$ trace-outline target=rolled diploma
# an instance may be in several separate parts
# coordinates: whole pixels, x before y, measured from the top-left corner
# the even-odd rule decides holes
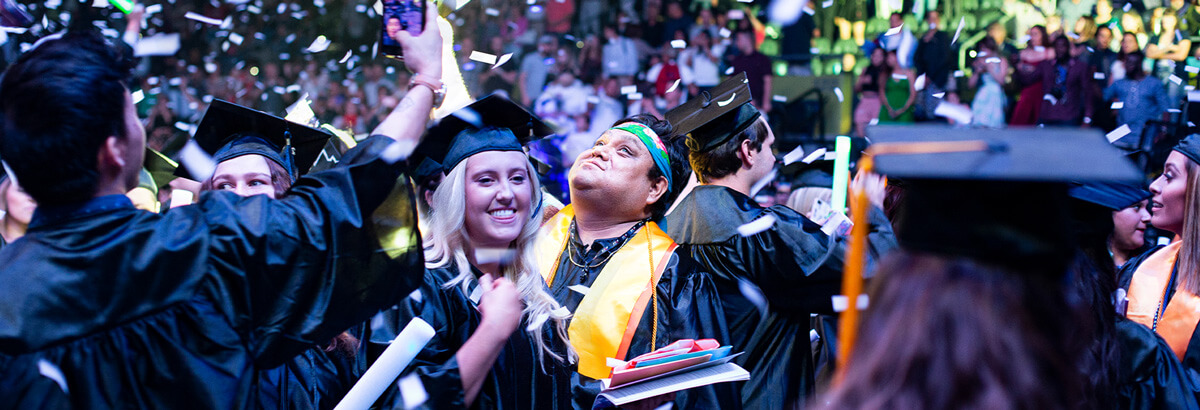
[[[368,409],[397,378],[401,373],[435,334],[434,329],[427,323],[419,318],[414,318],[393,340],[372,366],[365,373],[339,403],[334,410],[345,410]]]

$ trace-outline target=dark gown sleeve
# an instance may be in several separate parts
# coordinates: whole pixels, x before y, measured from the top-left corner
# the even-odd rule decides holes
[[[210,290],[216,300],[223,300],[234,324],[250,334],[250,346],[260,367],[275,367],[315,344],[323,343],[400,299],[419,284],[422,258],[411,188],[399,172],[404,164],[388,164],[378,156],[392,141],[385,137],[372,137],[347,153],[339,167],[300,178],[285,197],[273,201],[264,196],[242,198],[227,192],[206,192],[195,206],[181,208],[175,219],[185,224],[167,225],[185,234],[199,229],[210,232],[210,261],[218,275]],[[187,226],[196,221],[203,221],[203,226]]]
[[[695,339],[714,338],[724,346],[732,343],[720,298],[711,276],[692,258],[677,253],[671,258],[675,261],[669,280],[660,281],[658,288],[660,296],[660,317],[668,317],[666,338],[657,344],[662,346],[681,339]],[[741,401],[739,390],[741,383],[721,383],[678,392],[675,404],[678,409],[741,409]]]
[[[1191,409],[1200,408],[1197,398],[1198,391],[1194,371],[1184,368],[1166,343],[1146,327],[1120,317],[1116,325],[1117,342],[1120,348],[1120,366],[1118,370],[1117,401],[1116,409]]]
[[[380,353],[394,337],[414,318],[419,318],[430,324],[436,333],[400,377],[414,374],[419,377],[428,396],[425,407],[455,409],[464,407],[464,391],[456,357],[457,352],[470,336],[474,325],[471,319],[463,309],[474,309],[458,289],[442,289],[438,274],[434,270],[426,273],[425,281],[417,292],[392,309],[381,312],[374,324],[370,341]],[[403,399],[394,382],[378,402],[386,408],[404,408]],[[485,385],[480,396],[487,390]]]
[[[773,310],[799,314],[816,313],[833,314],[831,296],[841,294],[842,277],[848,238],[825,235],[816,224],[799,214],[786,208],[772,207],[764,211],[764,215],[774,215],[778,220],[770,229],[747,237],[735,236],[729,240],[730,248],[727,257],[709,259],[715,265],[714,272],[745,272],[750,276],[745,278],[759,287]],[[870,217],[869,256],[867,270],[886,252],[897,246],[890,224],[879,209],[873,208]],[[726,263],[742,265],[726,268],[719,266]]]

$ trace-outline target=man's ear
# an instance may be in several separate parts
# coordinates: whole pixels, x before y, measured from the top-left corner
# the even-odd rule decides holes
[[[127,151],[129,148],[129,141],[118,136],[109,136],[105,140],[97,154],[97,162],[98,170],[103,174],[120,174],[127,164]]]
[[[741,140],[739,147],[738,156],[741,161],[742,168],[747,169],[752,168],[754,161],[754,156],[759,153],[751,147],[751,143],[749,139]]]
[[[655,203],[664,196],[665,196],[669,188],[669,186],[666,177],[659,177],[651,183],[651,188],[646,200],[646,205],[649,206]]]

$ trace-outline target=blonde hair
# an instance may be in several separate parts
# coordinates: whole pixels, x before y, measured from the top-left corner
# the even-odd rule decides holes
[[[786,205],[790,208],[802,214],[809,219],[813,219],[811,212],[812,206],[815,201],[819,199],[830,204],[833,190],[831,188],[817,187],[802,187],[793,190],[788,199]]]
[[[1200,269],[1197,269],[1197,263],[1200,263],[1200,213],[1197,209],[1200,205],[1200,166],[1190,160],[1186,164],[1187,177],[1186,181],[1187,185],[1184,202],[1183,229],[1179,233],[1182,243],[1178,256],[1178,268],[1181,281],[1179,285],[1192,294],[1200,294]]]
[[[544,314],[554,322],[555,333],[567,348],[566,357],[558,355],[543,341],[541,328],[528,331],[538,346],[540,360],[547,354],[559,361],[574,362],[576,355],[568,340],[567,333],[567,323],[570,313],[555,313],[561,306],[546,290],[545,281],[537,269],[535,240],[540,227],[542,208],[533,204],[540,204],[540,186],[532,165],[526,160],[526,169],[532,196],[531,205],[538,207],[525,223],[520,234],[510,247],[516,252],[511,262],[502,266],[502,275],[514,283],[524,303],[523,316],[530,321]],[[445,290],[459,285],[465,293],[476,279],[472,273],[466,253],[470,241],[465,224],[466,202],[466,168],[469,158],[455,166],[433,193],[432,208],[427,222],[425,259],[427,268],[439,268],[452,264],[460,273],[444,286]]]

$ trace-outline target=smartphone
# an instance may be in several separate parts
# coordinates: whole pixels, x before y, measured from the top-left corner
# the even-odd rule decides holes
[[[425,23],[425,0],[382,0],[383,8],[380,36],[380,51],[386,56],[398,59],[403,59],[403,52],[401,46],[395,39],[398,32],[402,30],[407,31],[412,35],[419,35],[423,30]]]

